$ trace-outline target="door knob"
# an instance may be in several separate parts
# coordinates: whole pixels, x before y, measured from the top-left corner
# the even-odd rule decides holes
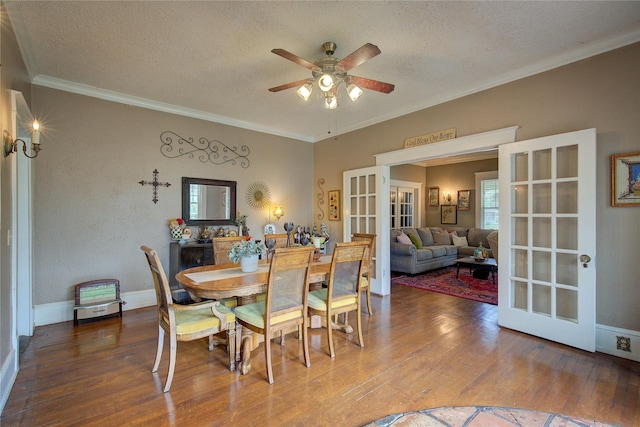
[[[591,260],[590,256],[586,255],[587,254],[582,254],[579,259],[582,264],[583,268],[587,268],[587,265]]]

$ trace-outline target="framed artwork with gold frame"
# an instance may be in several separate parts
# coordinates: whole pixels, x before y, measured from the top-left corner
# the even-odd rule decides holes
[[[439,187],[430,187],[428,191],[428,206],[439,206]]]
[[[470,190],[459,190],[458,193],[458,201],[457,199],[458,206],[458,210],[462,211],[465,210],[470,210]]]
[[[611,156],[611,203],[613,207],[632,206],[640,206],[640,152],[633,152],[614,155]]]
[[[329,190],[328,193],[328,219],[332,221],[340,221],[340,210],[341,212],[340,203],[340,190]]]

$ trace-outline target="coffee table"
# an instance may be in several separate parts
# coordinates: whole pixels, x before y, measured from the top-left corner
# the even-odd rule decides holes
[[[468,267],[470,270],[470,274],[474,269],[485,270],[489,270],[491,273],[491,277],[494,284],[495,284],[495,273],[497,270],[497,264],[494,258],[487,258],[482,261],[476,261],[473,257],[469,256],[469,257],[460,258],[456,260],[456,278],[458,278],[460,267]]]

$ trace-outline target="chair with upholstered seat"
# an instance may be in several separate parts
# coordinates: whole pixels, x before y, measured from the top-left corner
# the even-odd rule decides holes
[[[315,314],[325,318],[330,357],[335,357],[332,333],[332,316],[356,310],[358,340],[360,347],[364,347],[362,332],[360,308],[360,284],[362,280],[363,267],[365,262],[366,250],[369,245],[364,242],[348,242],[344,243],[336,243],[332,257],[329,275],[327,282],[327,287],[309,292],[308,305],[309,314]]]
[[[156,251],[146,246],[141,246],[141,250],[145,253],[152,274],[157,300],[159,333],[156,356],[152,371],[157,373],[162,355],[165,333],[169,336],[170,346],[170,357],[167,378],[163,392],[168,392],[171,386],[175,369],[177,341],[190,341],[209,337],[209,351],[213,350],[213,335],[226,331],[227,339],[227,349],[229,360],[229,370],[235,370],[235,316],[231,311],[216,301],[182,305],[173,302],[168,281],[165,273]]]
[[[232,263],[228,256],[228,252],[235,243],[240,241],[246,238],[241,236],[235,236],[233,237],[215,237],[212,239],[214,260],[214,265],[227,264]]]
[[[303,349],[305,365],[310,366],[307,331],[308,327],[307,304],[310,268],[313,256],[313,247],[297,247],[295,248],[281,248],[275,249],[271,260],[265,300],[250,304],[238,306],[235,311],[238,323],[242,326],[265,336],[264,345],[268,382],[273,384],[273,376],[271,360],[271,341],[275,333],[280,332],[281,345],[284,345],[284,335],[287,329],[295,330],[296,325],[302,333]]]
[[[371,306],[371,292],[370,288],[371,276],[371,271],[373,270],[372,259],[375,252],[375,246],[376,234],[353,233],[352,236],[351,241],[366,242],[370,245],[366,250],[365,255],[365,260],[368,266],[367,270],[363,275],[363,280],[361,281],[360,288],[366,292],[366,296],[367,310],[369,315],[373,314]]]

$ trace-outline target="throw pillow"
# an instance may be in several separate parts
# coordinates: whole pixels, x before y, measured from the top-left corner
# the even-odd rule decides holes
[[[450,245],[451,243],[451,239],[450,235],[447,231],[443,231],[441,232],[432,232],[435,242],[436,245]]]
[[[421,228],[417,230],[419,236],[423,244],[423,246],[429,246],[434,245],[434,239],[431,230],[428,228]]]
[[[397,236],[397,240],[399,243],[408,244],[413,244],[409,237],[406,234],[402,233],[401,234]]]
[[[458,237],[457,234],[453,233],[451,236],[453,242],[453,246],[454,245],[458,247],[468,246],[468,244],[466,236],[464,237]]]
[[[417,235],[411,234],[408,235],[408,236],[411,241],[417,249],[421,249],[422,247],[422,243],[420,239]]]

